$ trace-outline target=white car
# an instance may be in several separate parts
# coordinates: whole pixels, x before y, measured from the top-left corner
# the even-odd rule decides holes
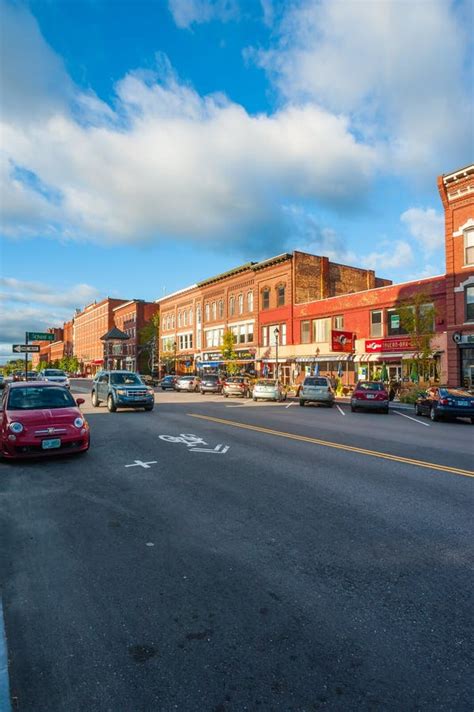
[[[39,379],[45,381],[56,383],[59,385],[65,386],[66,388],[70,388],[70,384],[69,379],[67,375],[63,370],[57,369],[47,368],[39,372]]]
[[[175,390],[180,391],[196,392],[199,391],[201,379],[199,377],[191,375],[186,375],[178,377],[175,386]]]
[[[256,401],[260,399],[265,400],[270,400],[281,401],[286,400],[286,393],[283,386],[280,382],[273,379],[259,379],[254,386],[252,394],[253,401]]]

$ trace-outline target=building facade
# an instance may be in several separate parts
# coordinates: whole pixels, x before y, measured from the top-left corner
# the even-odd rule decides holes
[[[81,372],[87,375],[92,375],[102,368],[104,363],[104,348],[101,337],[109,331],[114,324],[114,308],[126,302],[122,299],[114,299],[107,297],[101,301],[87,305],[83,310],[76,313],[73,322],[73,355],[77,357],[80,364]]]
[[[123,352],[123,362],[127,370],[136,371],[143,371],[148,369],[149,363],[150,350],[145,350],[140,338],[142,330],[160,310],[155,302],[146,302],[143,300],[131,300],[117,306],[113,310],[114,326],[129,336],[128,341],[124,341],[122,346]]]

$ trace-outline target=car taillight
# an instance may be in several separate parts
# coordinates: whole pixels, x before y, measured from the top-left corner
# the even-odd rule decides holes
[[[388,394],[384,391],[380,393],[378,397],[380,400],[384,400],[388,399]]]
[[[439,400],[439,404],[442,405],[448,405],[449,401],[447,400],[449,399],[443,398]]]
[[[354,394],[357,399],[364,399],[365,397],[365,393],[362,391],[355,391]]]

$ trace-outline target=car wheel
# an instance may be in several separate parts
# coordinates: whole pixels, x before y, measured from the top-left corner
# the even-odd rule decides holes
[[[165,389],[166,388],[162,387],[162,391],[165,391]]]
[[[92,394],[91,398],[92,406],[94,407],[98,407],[100,403],[100,402],[95,391],[93,391]]]
[[[474,426],[474,417],[471,417],[470,420],[471,424],[473,424]]]
[[[149,412],[153,410],[154,409],[154,405],[150,405],[152,406],[145,406],[145,411]]]
[[[225,393],[223,394],[224,398],[228,398],[228,394]]]
[[[112,395],[110,394],[107,399],[107,407],[109,412],[115,412],[116,410],[117,409]]]
[[[255,397],[253,397],[253,401],[256,402],[257,402],[257,398]]]
[[[421,408],[419,404],[416,404],[415,407],[415,414],[418,416],[422,416],[422,413]]]
[[[299,400],[299,405],[302,407],[306,406],[305,405],[305,401],[302,399]]]
[[[351,406],[351,412],[354,413],[356,412],[356,405],[355,407],[352,403]]]
[[[435,422],[439,420],[439,417],[436,410],[435,406],[432,406],[430,409],[430,420],[433,422]]]

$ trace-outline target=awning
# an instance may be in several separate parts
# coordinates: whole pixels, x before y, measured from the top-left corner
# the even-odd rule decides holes
[[[104,360],[102,359],[95,359],[90,362],[92,366],[93,365],[102,365],[104,364]]]
[[[333,353],[324,355],[298,357],[294,360],[299,363],[308,363],[325,362],[329,361],[334,362],[345,362],[353,359],[353,355],[348,353],[346,354]]]
[[[263,358],[256,359],[256,360],[262,363],[275,363],[277,362],[275,358],[269,358],[271,359]],[[278,364],[286,364],[290,363],[295,359],[291,358],[279,358],[278,360]]]

